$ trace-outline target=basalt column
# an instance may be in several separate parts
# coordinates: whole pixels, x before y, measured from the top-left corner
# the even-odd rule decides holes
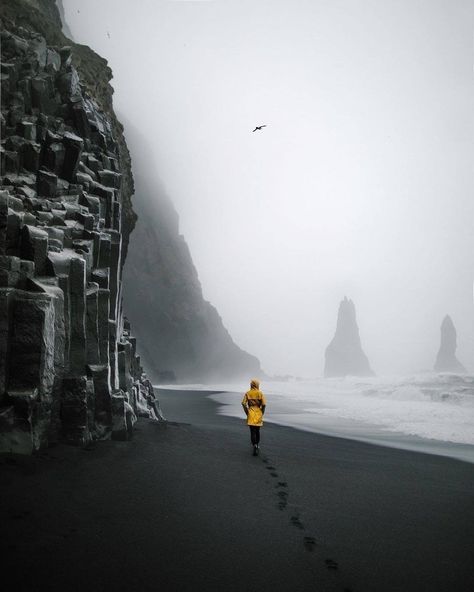
[[[109,437],[129,438],[137,414],[157,416],[149,404],[154,395],[143,373],[130,330],[124,319],[121,296],[122,267],[133,215],[130,208],[131,188],[130,164],[123,136],[111,108],[110,72],[104,60],[84,46],[67,46],[58,23],[50,23],[31,3],[5,1],[0,9],[3,25],[1,34],[2,52],[0,220],[0,450],[29,453],[58,440],[86,446],[93,439]],[[95,66],[94,82],[97,96],[91,91],[91,70]],[[20,27],[15,20],[15,14],[22,14]],[[54,37],[54,45],[43,35]],[[81,66],[85,76],[86,85],[81,78]],[[42,26],[43,36],[35,29]]]

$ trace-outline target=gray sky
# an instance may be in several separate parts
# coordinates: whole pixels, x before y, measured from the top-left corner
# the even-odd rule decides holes
[[[207,298],[217,307],[229,331],[240,346],[259,357],[266,372],[316,376],[322,373],[325,348],[334,334],[339,301],[345,294],[355,301],[363,346],[376,373],[410,372],[432,368],[439,344],[439,328],[444,314],[450,313],[458,332],[458,357],[470,370],[473,365],[474,154],[473,29],[474,3],[470,0],[298,0],[187,2],[100,0],[63,0],[67,21],[77,41],[88,44],[109,61],[114,73],[115,107],[151,140],[157,171],[175,205]],[[264,131],[251,133],[256,124],[268,124]]]

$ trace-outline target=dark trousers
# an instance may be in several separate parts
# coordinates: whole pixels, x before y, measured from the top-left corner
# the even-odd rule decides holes
[[[260,426],[249,426],[250,430],[251,440],[252,445],[258,445],[260,440]]]

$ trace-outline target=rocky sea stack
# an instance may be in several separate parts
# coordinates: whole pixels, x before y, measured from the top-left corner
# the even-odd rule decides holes
[[[356,317],[355,307],[353,301],[345,298],[340,304],[338,314],[337,325],[335,335],[326,349],[324,375],[326,377],[341,377],[349,375],[358,376],[370,376],[375,375],[370,367],[368,359],[362,349]]]
[[[440,348],[436,360],[434,368],[435,372],[455,372],[464,373],[466,370],[456,357],[457,339],[456,329],[450,316],[446,315],[443,320],[440,328],[441,336]]]

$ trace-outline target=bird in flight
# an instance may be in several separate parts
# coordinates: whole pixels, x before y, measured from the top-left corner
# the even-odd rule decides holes
[[[252,131],[254,132],[258,130],[263,130],[261,129],[267,126],[265,125],[259,125],[261,126],[256,126],[254,130]]]

